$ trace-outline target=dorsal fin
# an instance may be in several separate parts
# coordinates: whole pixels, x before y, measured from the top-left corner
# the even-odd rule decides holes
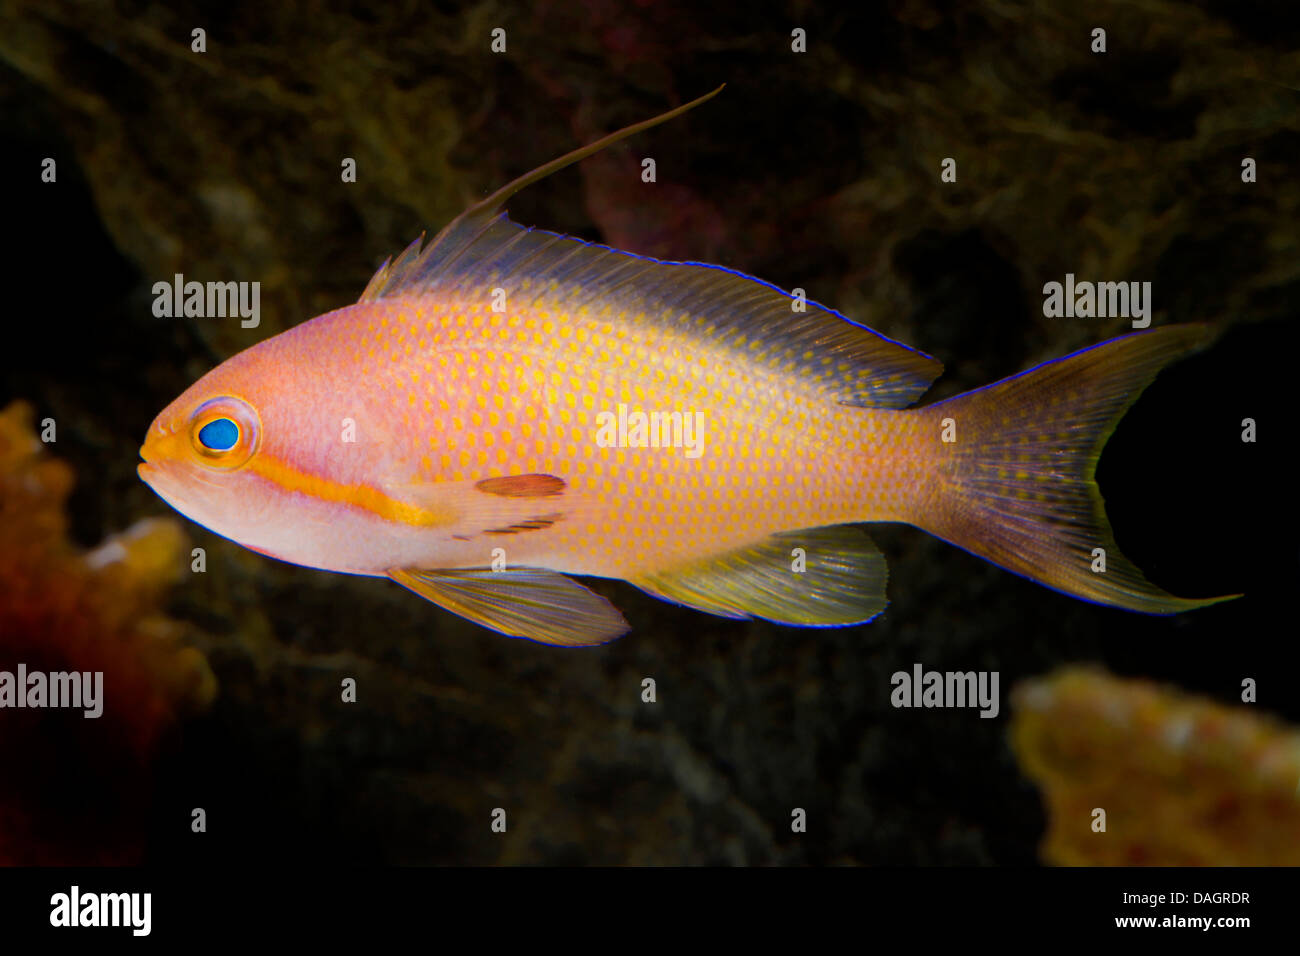
[[[470,206],[444,227],[427,247],[420,251],[423,235],[411,243],[395,261],[386,261],[373,276],[358,301],[363,302],[404,292],[430,283],[436,271],[461,249],[470,245],[481,231],[494,223],[509,198],[526,187],[635,134],[666,122],[704,103],[722,91],[725,83],[705,95],[653,118],[628,126],[549,162],[517,178],[482,200]]]
[[[800,300],[757,278],[713,264],[659,260],[516,224],[501,209],[503,202],[519,190],[630,135],[671,119],[716,95],[720,89],[656,118],[625,128],[555,160],[519,178],[459,215],[421,252],[419,239],[373,277],[360,301],[436,294],[447,300],[483,298],[502,287],[513,309],[545,301],[547,310],[574,313],[595,303],[657,325],[675,335],[697,337],[730,351],[733,361],[796,376],[824,392],[828,400],[854,405],[901,407],[916,401],[943,369],[941,364],[929,356],[887,338],[812,300]]]

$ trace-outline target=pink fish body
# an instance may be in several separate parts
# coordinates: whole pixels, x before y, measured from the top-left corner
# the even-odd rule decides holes
[[[1067,594],[1140,611],[1170,613],[1217,601],[1178,598],[1155,588],[1115,548],[1093,477],[1097,457],[1114,424],[1162,365],[1204,343],[1205,329],[1186,325],[1127,336],[943,403],[908,409],[942,370],[935,360],[749,277],[710,265],[662,262],[519,226],[499,211],[503,200],[522,187],[639,129],[678,115],[707,97],[549,163],[468,210],[421,250],[418,241],[376,274],[358,303],[315,318],[236,355],[200,379],[157,417],[141,451],[140,475],[165,501],[206,527],[261,553],[324,570],[391,578],[440,605],[504,633],[560,644],[598,644],[624,633],[628,625],[609,602],[564,575],[622,578],[657,596],[711,613],[812,627],[869,621],[885,604],[885,560],[853,522],[909,522]],[[1094,570],[1098,547],[1108,552],[1106,571]]]

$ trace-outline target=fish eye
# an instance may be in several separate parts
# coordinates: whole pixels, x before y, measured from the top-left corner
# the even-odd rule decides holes
[[[223,452],[231,450],[237,443],[239,439],[239,427],[234,421],[228,418],[218,418],[205,425],[199,430],[198,437],[199,442],[205,449],[215,452]]]
[[[232,397],[219,397],[203,403],[192,415],[190,429],[192,445],[206,463],[225,469],[232,469],[243,465],[256,450],[259,440],[260,425],[256,412],[243,400]]]

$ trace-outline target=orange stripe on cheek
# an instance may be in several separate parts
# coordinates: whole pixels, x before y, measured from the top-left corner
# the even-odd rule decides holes
[[[300,493],[322,500],[358,508],[395,523],[421,527],[431,527],[451,524],[456,519],[449,513],[429,510],[399,501],[370,486],[336,482],[300,471],[287,463],[263,453],[257,453],[248,461],[247,467],[285,491]]]

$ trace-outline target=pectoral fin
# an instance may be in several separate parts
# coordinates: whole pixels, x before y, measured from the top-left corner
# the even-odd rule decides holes
[[[483,535],[493,536],[546,530],[565,518],[571,505],[565,498],[567,484],[563,478],[546,474],[523,474],[493,477],[475,481],[458,481],[454,482],[407,480],[385,483],[382,487],[388,497],[420,513],[441,516],[434,528],[450,539],[468,541]]]
[[[520,568],[498,571],[485,568],[435,570],[394,568],[388,571],[389,578],[441,607],[500,633],[560,646],[587,646],[605,643],[623,635],[630,627],[618,610],[604,598],[562,574],[544,569]]]

